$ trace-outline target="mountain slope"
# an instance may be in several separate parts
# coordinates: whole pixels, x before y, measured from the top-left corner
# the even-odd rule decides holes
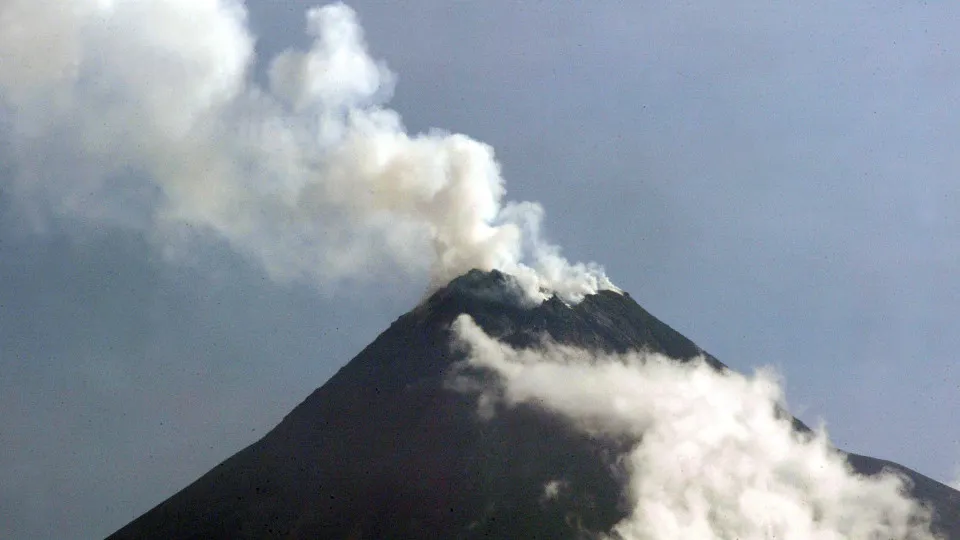
[[[474,271],[458,279],[403,316],[265,436],[110,537],[172,539],[251,538],[592,538],[624,518],[617,458],[622,442],[582,436],[554,416],[529,405],[500,411],[490,419],[478,418],[476,396],[451,390],[445,374],[463,355],[451,349],[450,323],[461,313],[469,314],[489,334],[516,346],[533,345],[545,334],[560,343],[610,351],[644,348],[684,360],[704,353],[696,345],[642,309],[627,295],[603,291],[572,307],[554,299],[534,308],[521,308],[505,275]],[[900,469],[914,481],[917,494],[929,501],[940,511],[940,524],[952,539],[960,539],[960,494],[941,484],[890,463],[851,454],[850,463],[864,473],[876,473],[885,466]],[[565,488],[555,496],[547,496],[545,485],[563,479]],[[719,369],[727,369],[708,354],[707,361]]]

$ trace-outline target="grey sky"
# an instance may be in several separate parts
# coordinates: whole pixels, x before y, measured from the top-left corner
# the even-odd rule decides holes
[[[595,260],[645,307],[727,363],[741,370],[772,363],[784,374],[791,409],[809,423],[823,417],[837,445],[898,462],[945,481],[960,462],[960,370],[953,358],[960,341],[960,266],[956,144],[960,139],[960,7],[949,3],[845,3],[731,2],[699,5],[535,2],[411,3],[354,2],[373,52],[399,76],[393,106],[412,132],[440,126],[492,144],[502,164],[510,200],[538,200],[547,208],[547,233],[574,260]],[[96,538],[114,530],[257,438],[420,297],[422,282],[399,288],[355,288],[321,296],[306,285],[274,285],[257,267],[213,242],[195,264],[165,262],[148,239],[132,232],[63,218],[35,228],[22,201],[9,197],[4,175],[0,184],[0,456],[0,536],[7,538]],[[250,17],[263,56],[302,43],[304,1],[249,1]]]

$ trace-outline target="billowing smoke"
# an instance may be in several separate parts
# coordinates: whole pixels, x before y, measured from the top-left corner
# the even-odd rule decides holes
[[[491,148],[466,136],[436,131],[414,135],[407,134],[397,113],[385,107],[396,79],[384,65],[369,56],[355,13],[341,3],[308,11],[306,28],[314,42],[308,51],[288,50],[267,62],[268,84],[258,84],[253,74],[257,61],[244,7],[236,0],[4,0],[0,5],[0,119],[15,180],[11,190],[38,215],[46,212],[146,229],[173,251],[210,232],[262,264],[273,278],[310,280],[323,289],[388,274],[425,275],[437,286],[470,269],[500,269],[515,276],[534,299],[542,299],[547,289],[570,301],[612,285],[597,265],[571,264],[539,233],[544,210],[536,203],[504,203],[505,183]]]
[[[468,353],[468,364],[498,373],[501,386],[485,400],[510,406],[522,403],[539,405],[564,417],[587,434],[630,438],[635,444],[622,459],[629,476],[625,494],[632,510],[610,533],[611,537],[629,540],[769,540],[813,540],[932,539],[929,511],[907,497],[903,481],[892,473],[869,478],[853,473],[840,453],[831,447],[823,430],[803,436],[794,431],[789,420],[775,413],[783,398],[777,380],[767,371],[751,377],[716,371],[701,360],[682,364],[657,354],[606,355],[548,343],[541,348],[516,350],[487,335],[465,314],[454,323],[454,334]]]

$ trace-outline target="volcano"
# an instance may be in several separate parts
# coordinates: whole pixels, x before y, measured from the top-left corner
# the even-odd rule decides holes
[[[571,306],[555,297],[533,307],[525,304],[509,275],[475,270],[453,281],[399,319],[261,439],[223,462],[193,483],[112,535],[108,539],[209,539],[282,538],[287,539],[600,538],[627,514],[617,459],[624,441],[583,435],[555,414],[529,404],[508,408],[488,418],[478,413],[477,396],[450,385],[450,372],[466,354],[452,346],[451,323],[462,314],[468,314],[487,334],[515,347],[534,347],[546,336],[556,343],[609,352],[652,350],[683,362],[700,356],[719,371],[727,367],[642,308],[627,293],[600,291]],[[934,527],[945,539],[960,540],[960,492],[899,465],[865,456],[846,454],[849,464],[860,474],[873,475],[889,469],[906,476],[913,496],[934,510]],[[564,478],[563,495],[551,494],[549,486],[558,478]],[[799,420],[792,420],[795,431],[809,430]]]

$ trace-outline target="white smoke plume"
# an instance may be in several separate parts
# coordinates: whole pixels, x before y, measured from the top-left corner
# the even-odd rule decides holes
[[[840,453],[832,448],[823,429],[812,435],[800,435],[774,409],[783,399],[777,380],[767,371],[748,377],[733,373],[721,374],[701,360],[683,364],[657,354],[606,355],[548,343],[539,349],[516,350],[486,335],[470,317],[463,314],[452,327],[461,346],[468,352],[468,364],[498,373],[502,386],[486,397],[509,406],[529,402],[561,415],[587,434],[631,438],[635,445],[622,459],[629,476],[625,494],[630,503],[631,513],[610,532],[610,537],[628,540],[815,540],[932,539],[929,511],[906,496],[903,480],[891,474],[868,478],[853,473]]]
[[[540,235],[543,210],[537,203],[504,203],[505,185],[491,147],[465,136],[437,131],[407,134],[397,113],[385,107],[395,81],[393,73],[369,55],[355,12],[340,3],[307,12],[307,30],[314,41],[309,50],[289,50],[267,61],[268,85],[257,84],[252,73],[258,61],[242,2],[229,0],[1,0],[0,5],[0,127],[15,179],[11,188],[19,200],[72,217],[145,228],[174,248],[179,237],[212,233],[264,266],[273,278],[310,280],[324,289],[385,274],[427,275],[435,287],[473,268],[499,269],[515,276],[535,301],[545,297],[544,288],[574,302],[595,290],[614,287],[596,264],[570,264]]]

